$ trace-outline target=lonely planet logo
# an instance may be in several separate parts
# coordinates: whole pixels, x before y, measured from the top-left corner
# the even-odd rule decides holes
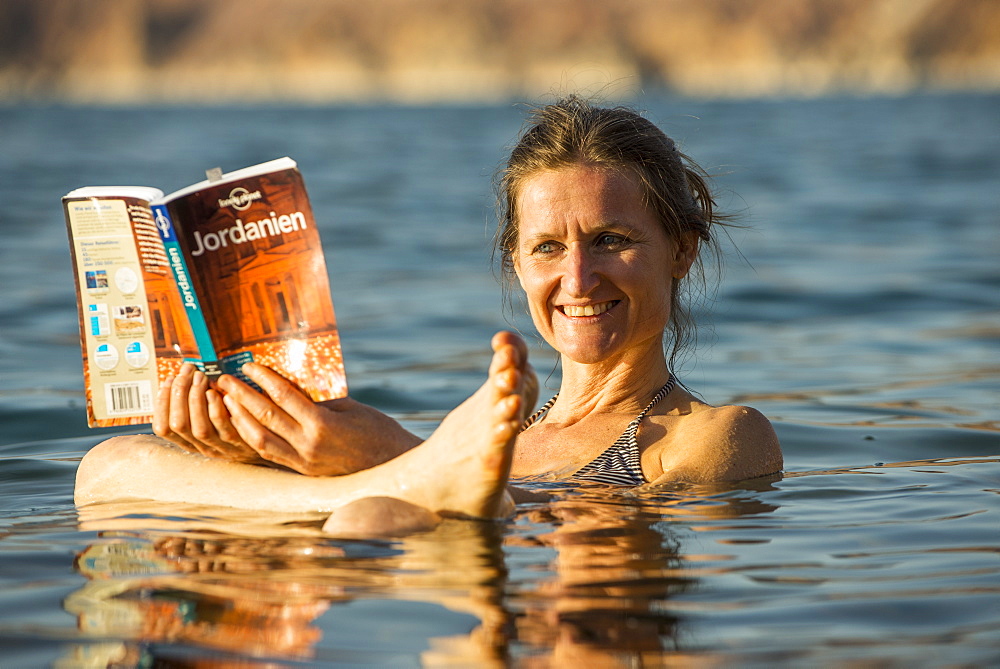
[[[249,192],[248,190],[242,187],[237,187],[231,191],[228,198],[218,200],[219,207],[232,207],[237,210],[243,211],[249,208],[253,201],[258,200],[262,198],[260,191]]]
[[[155,217],[155,223],[164,238],[170,237],[171,228],[171,224],[168,218],[163,214],[158,212]]]

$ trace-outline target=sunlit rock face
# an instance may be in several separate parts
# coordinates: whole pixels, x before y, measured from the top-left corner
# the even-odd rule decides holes
[[[353,101],[492,101],[582,90],[613,97],[658,87],[698,96],[816,95],[837,91],[893,93],[917,89],[1000,89],[1000,4],[991,0],[702,0],[373,0],[288,0],[279,4],[258,0],[8,0],[0,4],[0,102],[33,99],[86,102]]]

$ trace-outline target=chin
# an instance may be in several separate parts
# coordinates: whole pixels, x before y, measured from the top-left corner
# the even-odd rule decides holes
[[[573,342],[568,345],[560,346],[553,346],[561,355],[579,364],[595,364],[604,361],[613,355],[616,351],[617,347],[610,345],[599,346],[589,345],[582,345],[578,342]]]

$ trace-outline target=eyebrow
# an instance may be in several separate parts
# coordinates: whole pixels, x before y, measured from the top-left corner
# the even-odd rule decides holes
[[[587,236],[592,236],[607,232],[617,232],[633,238],[638,230],[636,226],[617,220],[611,220],[600,223],[593,228],[586,231]],[[554,232],[544,231],[529,236],[523,235],[519,235],[520,239],[525,243],[559,239],[561,235]]]

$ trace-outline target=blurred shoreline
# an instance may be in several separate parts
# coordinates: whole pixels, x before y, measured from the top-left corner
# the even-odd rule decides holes
[[[106,103],[110,104],[263,102],[316,103],[345,102],[487,102],[581,91],[609,98],[631,97],[647,89],[697,97],[724,98],[827,95],[832,93],[899,94],[916,91],[1000,91],[1000,2],[989,0],[534,0],[176,0],[6,0],[0,4],[0,102]]]

